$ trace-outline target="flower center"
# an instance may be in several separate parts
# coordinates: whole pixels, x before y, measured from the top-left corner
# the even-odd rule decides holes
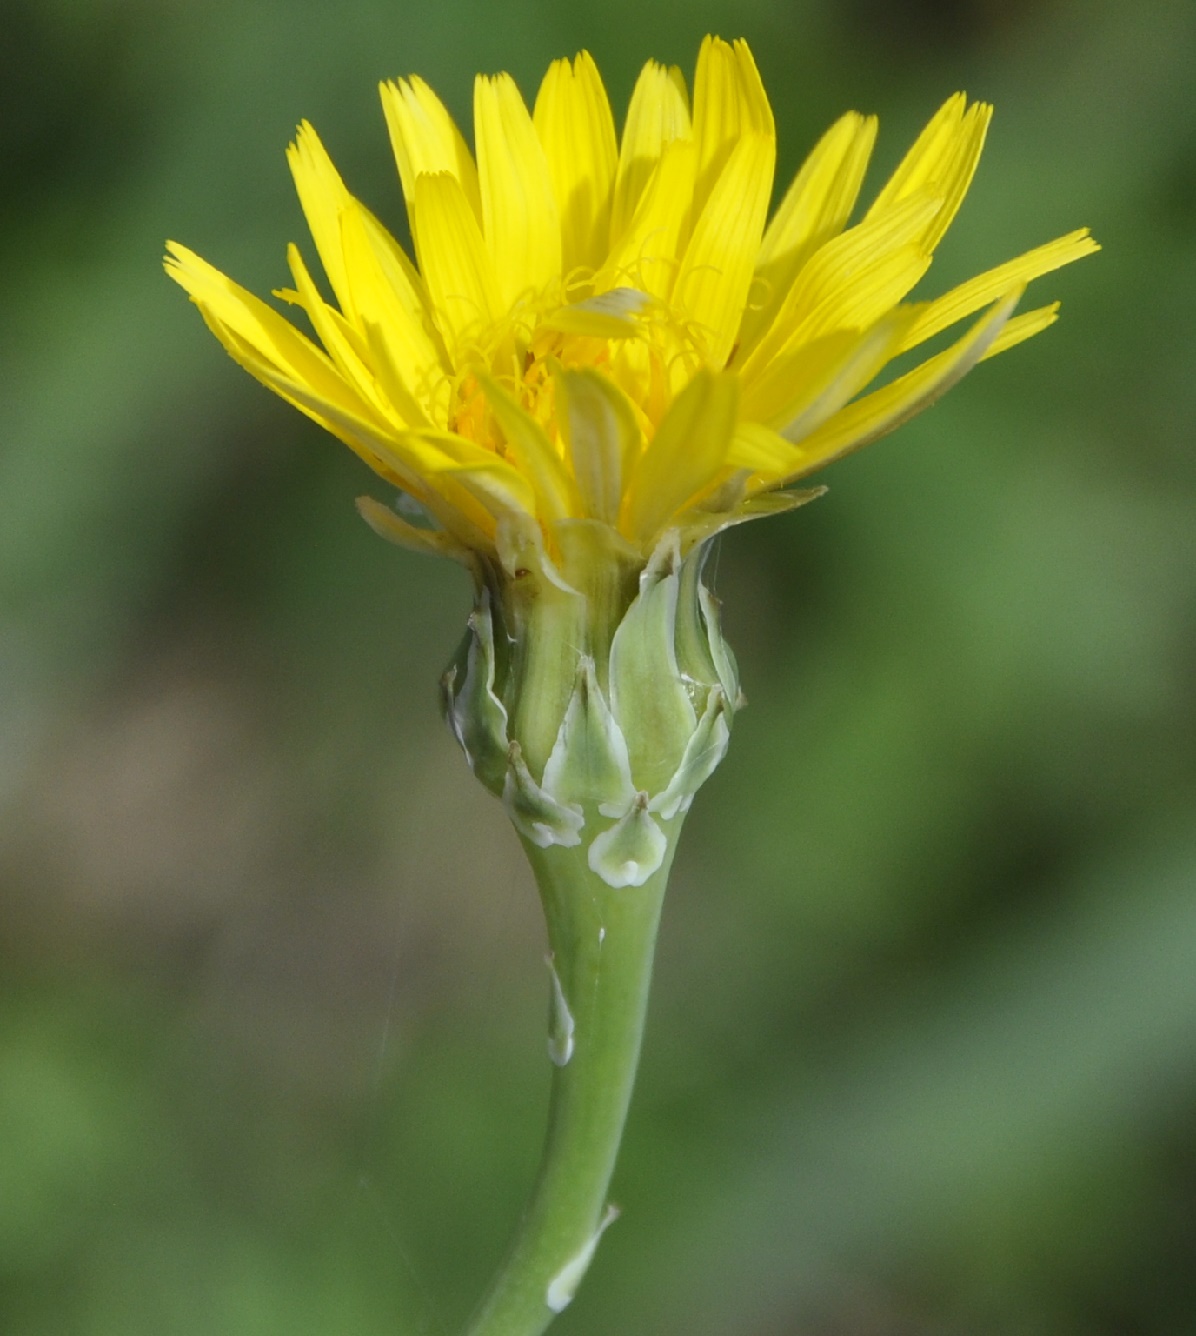
[[[483,382],[492,381],[535,421],[563,459],[566,453],[558,412],[558,370],[598,369],[625,397],[646,444],[652,438],[670,403],[704,362],[702,333],[667,303],[632,289],[617,289],[579,303],[564,305],[554,299],[522,304],[461,356],[462,368],[452,381],[446,427],[505,458],[508,454],[506,435],[496,419]]]

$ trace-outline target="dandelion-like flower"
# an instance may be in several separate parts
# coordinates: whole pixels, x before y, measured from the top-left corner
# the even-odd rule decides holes
[[[471,1336],[536,1336],[571,1299],[615,1210],[605,1200],[637,1062],[656,927],[672,853],[690,802],[722,760],[741,695],[734,658],[719,629],[718,605],[700,578],[709,538],[734,523],[787,510],[817,494],[790,485],[919,413],[979,362],[1047,328],[1058,303],[1014,314],[1027,282],[1097,249],[1081,229],[1000,265],[929,301],[909,301],[969,189],[992,110],[957,93],[940,108],[856,223],[850,225],[876,134],[876,119],[849,112],[821,138],[769,219],[775,156],[774,118],[747,44],[705,39],[691,103],[681,71],[649,62],[636,83],[620,139],[596,65],[586,53],[551,65],[530,114],[510,76],[477,79],[473,153],[432,89],[416,77],[382,85],[382,99],[410,222],[416,260],[346,188],[311,125],[302,124],[287,157],[334,302],[321,291],[295,245],[288,250],[293,286],[275,295],[303,311],[319,343],[183,246],[170,242],[167,265],[231,355],[264,384],[345,442],[398,491],[397,503],[358,502],[371,526],[400,544],[460,559],[474,575],[476,602],[463,643],[443,679],[443,711],[476,776],[502,798],[534,868],[548,924],[553,1007],[548,1052],[556,1067],[544,1163],[512,1252],[470,1327]],[[919,360],[929,341],[970,319],[962,334]],[[908,366],[885,381],[885,367],[909,353]]]
[[[620,141],[599,73],[588,53],[550,66],[530,114],[510,76],[478,77],[474,97],[475,157],[434,92],[418,77],[382,85],[382,98],[419,266],[344,185],[312,126],[303,123],[287,157],[335,305],[322,294],[295,245],[288,252],[293,287],[276,295],[304,311],[322,346],[183,246],[171,243],[167,270],[190,294],[229,353],[263,383],[343,440],[428,517],[422,524],[367,499],[365,517],[394,540],[459,557],[496,556],[513,531],[534,523],[550,557],[562,551],[562,526],[588,519],[609,527],[623,545],[647,558],[667,529],[678,531],[683,549],[733,522],[791,507],[804,495],[782,489],[921,411],[977,363],[1045,329],[1056,318],[1057,302],[1014,316],[1026,283],[1097,248],[1082,228],[923,302],[908,301],[964,198],[982,149],[992,109],[956,93],[941,107],[857,223],[848,227],[876,136],[877,119],[848,112],[822,137],[769,220],[775,157],[774,118],[747,43],[706,39],[698,59],[692,107],[681,71],[649,62],[636,83]],[[888,363],[981,311],[980,317],[950,346],[864,394]]]

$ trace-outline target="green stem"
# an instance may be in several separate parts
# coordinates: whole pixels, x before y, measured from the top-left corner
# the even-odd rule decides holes
[[[543,901],[555,969],[572,1024],[572,1050],[567,1062],[559,1063],[567,1048],[563,1012],[554,1018],[556,1058],[545,1147],[536,1184],[510,1252],[468,1329],[468,1336],[538,1336],[570,1299],[586,1268],[607,1214],[607,1195],[630,1099],[640,1050],[660,910],[676,835],[673,829],[664,865],[642,886],[612,889],[587,867],[585,847],[541,849],[526,845]]]

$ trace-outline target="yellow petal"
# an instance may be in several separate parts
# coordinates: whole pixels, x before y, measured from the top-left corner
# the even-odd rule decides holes
[[[604,260],[609,241],[611,206],[618,152],[613,116],[599,72],[588,52],[581,52],[572,63],[564,59],[552,63],[541,85],[532,118],[548,163],[561,223],[562,270],[567,279],[578,268],[594,273]]]
[[[760,247],[759,264],[762,273],[770,273],[773,266],[789,262],[794,254],[815,247],[839,232],[845,224],[858,195],[875,140],[878,120],[852,111],[839,119],[823,136],[800,168],[767,228]]]
[[[258,359],[251,348],[240,340],[236,333],[204,311],[204,321],[229,352],[230,356],[263,385],[352,449],[373,470],[396,485],[413,490],[419,485],[418,480],[390,451],[386,431],[380,427],[368,407],[355,400],[345,390],[330,399],[313,392],[310,386],[293,381],[274,367]]]
[[[497,520],[492,510],[480,502],[474,492],[462,485],[458,476],[462,468],[459,456],[459,446],[476,451],[477,447],[468,442],[457,442],[449,433],[431,432],[404,433],[397,437],[392,448],[404,459],[403,468],[410,481],[399,480],[398,486],[417,500],[458,544],[470,551],[479,551],[493,544]],[[470,454],[470,462],[483,467],[495,459],[488,451]]]
[[[346,261],[342,216],[346,210],[359,213],[373,250],[399,303],[407,311],[410,321],[421,329],[429,322],[424,284],[397,242],[376,219],[348,192],[311,124],[304,122],[288,152],[288,158],[308,223],[343,316],[350,326],[358,326],[360,302],[370,305],[370,283],[355,282]],[[411,343],[420,375],[426,380],[442,357],[439,349],[417,330]],[[403,367],[406,376],[413,368]],[[317,312],[309,311],[314,322]]]
[[[347,273],[354,292],[358,329],[377,328],[385,339],[389,360],[404,380],[407,393],[417,393],[428,403],[433,381],[441,376],[440,355],[425,326],[426,307],[402,268],[395,263],[393,251],[378,234],[382,229],[354,199],[341,212],[342,249]]]
[[[902,200],[919,193],[932,195],[942,200],[942,208],[928,225],[924,239],[927,248],[933,250],[955,217],[973,177],[983,147],[993,108],[984,102],[968,106],[964,93],[957,93],[947,100],[928,124],[878,195],[866,217],[872,218]]]
[[[504,306],[511,309],[520,299],[537,296],[559,284],[561,273],[561,227],[548,164],[523,100],[509,74],[490,78],[480,75],[476,81],[474,110],[484,234]]]
[[[987,305],[1015,285],[1023,284],[1101,249],[1084,227],[1028,252],[963,283],[927,305],[921,316],[908,333],[902,350],[913,347]]]
[[[695,76],[693,133],[698,152],[695,191],[695,208],[701,211],[736,146],[746,134],[760,135],[775,145],[775,127],[772,112],[756,66],[746,42],[741,39],[732,44],[708,35],[702,43]]]
[[[1020,287],[1005,296],[955,344],[889,384],[844,408],[823,426],[799,444],[804,458],[802,465],[787,476],[786,481],[793,480],[881,437],[928,407],[963,377],[994,345],[1023,291]]]
[[[544,318],[540,324],[545,327],[580,336],[606,339],[633,337],[642,331],[637,316],[651,306],[651,298],[645,293],[634,288],[616,287],[579,302],[559,308]]]
[[[613,249],[594,283],[599,290],[629,286],[659,298],[668,298],[677,270],[677,249],[691,203],[695,156],[693,143],[687,139],[675,139],[666,144],[642,194],[634,217]]]
[[[492,541],[498,521],[513,513],[529,519],[535,514],[536,497],[530,483],[517,469],[482,445],[447,431],[425,430],[397,434],[392,445],[418,476],[422,490],[414,493],[443,524],[470,546],[477,546],[478,533]]]
[[[917,313],[913,311],[901,308],[862,332],[854,330],[837,331],[774,361],[760,378],[744,384],[741,416],[767,424],[794,443],[807,436],[865,387],[895,355],[902,339]]]
[[[736,425],[728,451],[726,464],[764,478],[784,477],[800,466],[805,457],[803,452],[773,429],[759,422],[741,421]]]
[[[519,472],[492,456],[490,462],[447,469],[440,475],[457,483],[473,496],[489,514],[495,526],[512,515],[531,518],[535,516],[536,496],[529,483]]]
[[[486,446],[453,432],[436,429],[422,429],[401,433],[400,439],[404,448],[417,453],[429,473],[434,475],[446,470],[465,468],[486,468],[496,464],[502,470],[515,473],[514,467],[504,461]]]
[[[587,516],[614,525],[618,520],[624,483],[640,451],[641,433],[633,410],[623,393],[603,375],[591,369],[561,370],[558,376],[558,411],[562,432]]]
[[[413,322],[418,323],[429,343],[436,365],[442,370],[448,371],[452,366],[443,339],[436,325],[435,316],[426,283],[413,261],[393,236],[359,200],[352,203],[363,220],[368,237],[380,267],[401,305]],[[435,366],[429,363],[429,375],[435,376]]]
[[[649,543],[687,503],[714,482],[726,465],[727,454],[736,422],[738,399],[738,378],[728,373],[719,374],[701,370],[674,402],[641,457],[628,486],[622,509],[620,528],[632,540]]]
[[[299,126],[294,142],[288,147],[287,156],[299,198],[322,264],[342,312],[351,320],[353,311],[352,293],[344,267],[339,216],[341,208],[350,194],[310,122],[304,121]]]
[[[635,216],[642,196],[658,165],[665,146],[674,140],[691,138],[691,123],[683,83],[676,72],[650,60],[643,68],[633,91],[623,132],[615,183],[610,229],[610,241],[612,248],[619,242]]]
[[[981,103],[970,107],[965,114],[954,157],[950,161],[939,183],[944,197],[944,205],[932,222],[923,242],[931,251],[937,246],[957,214],[973,178],[983,149],[993,112],[992,105]]]
[[[929,267],[930,259],[920,240],[941,205],[935,199],[915,194],[833,238],[818,250],[805,265],[774,318],[773,324],[742,365],[745,378],[755,377],[775,357],[814,338],[844,328],[861,328],[879,318],[902,299]]]
[[[438,324],[452,350],[458,354],[482,329],[494,321],[500,303],[492,264],[475,217],[457,179],[447,172],[419,176],[416,181],[412,217],[413,237],[421,271],[428,288]]]
[[[296,246],[288,246],[288,260],[299,301],[309,318],[316,333],[346,382],[351,385],[363,401],[367,403],[386,421],[389,416],[389,404],[369,364],[368,346],[360,328],[349,324],[337,311],[324,302],[311,277]]]
[[[372,351],[382,344],[386,364],[401,384],[401,391],[389,383],[388,395],[411,425],[428,425],[424,419],[434,403],[436,390],[444,379],[439,350],[427,332],[422,301],[408,283],[405,272],[394,263],[393,253],[378,236],[365,210],[349,205],[342,214],[343,245],[346,267],[357,295],[358,322]],[[418,419],[412,417],[413,407],[418,413]]]
[[[733,346],[749,290],[772,187],[774,142],[756,134],[747,134],[734,149],[697,222],[673,289],[674,304],[688,315],[701,332],[711,366],[723,367]]]
[[[539,518],[551,522],[573,515],[577,509],[575,489],[558,451],[539,424],[511,395],[489,376],[479,376],[479,380],[492,413],[506,441],[506,454],[520,469],[532,485],[538,499],[535,512]]]
[[[234,331],[201,307],[205,321],[236,360],[264,385],[346,444],[376,472],[421,500],[427,500],[428,491],[418,463],[397,449],[394,429],[382,420],[341,381],[332,387],[293,380],[275,365],[262,360],[254,349]]]
[[[339,404],[324,400],[305,386],[289,384],[279,378],[271,387],[317,420],[330,422],[333,431],[381,474],[394,480],[405,490],[422,500],[428,498],[427,476],[429,457],[426,451],[411,448],[408,436],[387,424],[381,424]]]
[[[405,520],[390,507],[368,496],[359,496],[356,501],[357,510],[369,526],[380,536],[398,545],[423,554],[447,556],[469,566],[470,557],[467,549],[442,530],[418,527]]]
[[[342,216],[343,246],[360,316],[376,321],[375,305],[385,305],[397,327],[391,334],[400,340],[403,350],[397,363],[405,379],[427,405],[452,366],[436,326],[426,283],[397,241],[359,201],[351,200]]]
[[[812,308],[802,323],[800,336],[806,340],[823,333],[842,328],[862,329],[880,318],[904,298],[929,268],[931,259],[917,242],[886,253],[878,254],[853,281],[824,295],[821,301]]]
[[[1021,314],[1008,320],[992,343],[979,359],[983,361],[1006,351],[1043,331],[1057,320],[1061,303],[1057,301]]]
[[[369,412],[326,355],[281,315],[184,246],[169,241],[165,271],[187,291],[230,353],[257,377],[262,380],[263,372],[283,377],[289,382],[308,385],[321,398],[351,411]]]
[[[966,93],[956,92],[944,102],[924,128],[876,197],[868,213],[877,214],[915,191],[924,192],[941,174],[944,164],[952,154],[960,132],[967,103]]]
[[[410,208],[414,202],[416,178],[422,174],[447,172],[456,178],[480,223],[481,207],[477,170],[468,147],[453,119],[431,88],[419,77],[380,84],[380,91],[389,134],[405,197]]]
[[[878,120],[851,112],[841,118],[819,141],[800,169],[764,233],[756,266],[758,296],[747,309],[738,339],[742,356],[771,322],[803,263],[813,252],[843,229],[857,198],[875,139]]]

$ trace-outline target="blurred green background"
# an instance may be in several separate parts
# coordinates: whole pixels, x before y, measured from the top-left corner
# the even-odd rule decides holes
[[[543,937],[533,891],[499,807],[473,783],[436,715],[434,683],[461,631],[470,596],[462,572],[382,545],[355,516],[353,497],[383,488],[338,446],[235,369],[158,266],[165,237],[182,240],[260,293],[285,282],[284,243],[306,239],[282,153],[299,117],[312,118],[352,186],[401,232],[402,209],[374,84],[420,71],[466,119],[473,71],[510,69],[529,97],[550,58],[590,48],[620,108],[648,55],[691,66],[705,30],[750,39],[776,107],[784,178],[831,119],[852,106],[882,116],[874,184],[945,95],[959,86],[998,105],[985,163],[932,274],[931,291],[1083,223],[1105,252],[1034,287],[1036,302],[1064,298],[1063,321],[1039,340],[981,368],[928,415],[828,472],[829,496],[797,514],[725,538],[716,577],[751,702],[724,767],[699,797],[673,879],[642,1074],[614,1193],[623,1209],[560,1336],[1105,1336],[1196,1332],[1196,451],[1196,5],[1108,0],[565,0],[283,1],[5,0],[0,54],[0,506],[0,1331],[9,1336],[441,1336],[456,1331],[501,1253],[535,1169],[545,1104]]]

